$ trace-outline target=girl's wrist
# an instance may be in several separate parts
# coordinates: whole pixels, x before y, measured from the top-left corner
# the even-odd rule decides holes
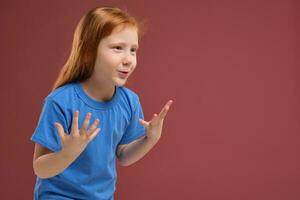
[[[83,151],[70,151],[69,149],[65,148],[63,149],[62,149],[61,153],[63,158],[65,158],[69,160],[73,160],[77,158],[81,153]]]
[[[152,136],[148,134],[147,133],[146,138],[147,140],[154,143],[157,143],[160,138],[160,135],[159,137],[157,136]]]

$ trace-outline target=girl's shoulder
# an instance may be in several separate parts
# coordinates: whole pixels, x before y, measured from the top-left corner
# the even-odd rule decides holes
[[[119,88],[119,92],[121,95],[119,96],[122,96],[123,102],[126,102],[125,106],[126,104],[132,111],[136,110],[137,107],[140,107],[141,104],[140,101],[138,94],[132,90],[126,87],[123,86]]]
[[[54,90],[47,95],[45,99],[46,100],[55,101],[53,102],[60,103],[67,102],[73,99],[74,97],[74,83],[70,83],[65,85],[64,85]]]
[[[128,100],[133,101],[139,101],[139,97],[137,93],[130,89],[124,86],[121,86],[120,88],[119,86],[120,94],[121,92],[123,96],[124,95]]]

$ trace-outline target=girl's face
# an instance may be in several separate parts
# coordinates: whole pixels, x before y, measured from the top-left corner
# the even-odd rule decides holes
[[[138,36],[137,29],[133,27],[116,27],[110,35],[102,39],[98,45],[97,56],[95,64],[94,71],[93,75],[99,84],[105,85],[109,87],[113,85],[121,86],[125,84],[128,78],[133,72],[136,66],[137,62],[136,53],[138,46]]]

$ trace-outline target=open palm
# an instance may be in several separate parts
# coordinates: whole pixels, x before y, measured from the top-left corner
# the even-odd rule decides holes
[[[158,140],[161,136],[161,135],[163,124],[164,119],[166,116],[170,107],[173,102],[172,100],[169,100],[158,115],[155,113],[150,121],[144,121],[143,119],[139,119],[139,122],[146,128],[147,132],[147,137],[151,139]]]
[[[63,127],[60,123],[56,122],[55,125],[58,131],[61,141],[62,146],[62,150],[66,151],[69,153],[80,154],[86,147],[89,142],[97,135],[100,130],[101,129],[96,127],[99,123],[99,119],[96,119],[90,128],[87,131],[87,128],[89,124],[91,116],[91,112],[87,114],[82,126],[79,130],[78,125],[79,111],[75,111],[73,115],[72,123],[71,128],[71,132],[70,134],[66,134]]]

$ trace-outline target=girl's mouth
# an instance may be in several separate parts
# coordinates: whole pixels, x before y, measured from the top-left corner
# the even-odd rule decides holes
[[[118,71],[119,76],[122,78],[127,78],[129,73],[130,72],[122,71]]]

